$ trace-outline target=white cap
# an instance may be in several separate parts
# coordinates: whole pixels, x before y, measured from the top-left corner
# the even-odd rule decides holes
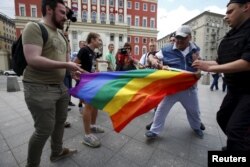
[[[176,36],[187,37],[189,35],[191,35],[191,28],[187,25],[182,25],[181,27],[177,29],[176,34]]]

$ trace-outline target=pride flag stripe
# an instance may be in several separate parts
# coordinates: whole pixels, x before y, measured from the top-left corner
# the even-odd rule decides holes
[[[131,120],[140,115],[144,113],[149,111],[157,105],[166,95],[170,95],[186,89],[190,87],[196,83],[197,79],[194,74],[190,72],[180,71],[171,71],[147,69],[145,70],[138,70],[119,72],[104,72],[88,74],[82,74],[80,82],[76,87],[70,90],[71,95],[79,98],[84,100],[86,103],[90,104],[96,108],[103,110],[109,114],[111,118],[113,125],[115,131],[118,132],[124,128]]]

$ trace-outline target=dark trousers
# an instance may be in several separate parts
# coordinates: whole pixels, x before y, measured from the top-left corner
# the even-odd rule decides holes
[[[226,90],[227,85],[226,84],[224,77],[221,79],[223,80],[222,87],[222,91],[225,92]]]
[[[219,74],[213,74],[212,77],[213,77],[213,81],[210,87],[211,90],[213,90],[214,86],[217,91],[219,89],[218,86]]]
[[[64,83],[67,88],[70,89],[72,88],[72,79],[71,75],[66,73],[65,77],[64,78]],[[71,100],[71,95],[69,101],[70,103]]]
[[[230,150],[236,151],[237,150],[246,151],[250,151],[250,94],[234,93],[230,92],[230,90],[228,90],[227,94],[224,99],[220,108],[220,109],[217,114],[217,121],[222,130],[227,136],[227,149]]]

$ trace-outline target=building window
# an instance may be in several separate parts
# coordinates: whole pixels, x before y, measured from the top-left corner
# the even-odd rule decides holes
[[[114,41],[114,34],[110,34],[110,41]]]
[[[135,55],[139,55],[139,46],[137,45],[135,45],[134,49],[135,47],[134,52]]]
[[[138,26],[139,26],[139,16],[135,16],[135,24],[133,25]]]
[[[105,0],[101,0],[100,3],[102,6],[105,6],[106,4]]]
[[[128,9],[132,9],[132,5],[131,1],[127,1],[127,7]]]
[[[119,42],[123,42],[123,35],[121,33],[119,36]]]
[[[147,18],[145,17],[143,17],[143,21],[142,25],[143,27],[147,27]]]
[[[77,39],[77,31],[72,31],[72,37],[73,39]]]
[[[88,0],[82,0],[82,3],[87,4],[88,2]]]
[[[92,4],[94,5],[98,3],[97,2],[96,0],[92,0]]]
[[[101,23],[106,23],[106,14],[105,13],[101,13],[101,19],[100,17]]]
[[[155,12],[155,5],[153,4],[151,4],[151,12]]]
[[[147,3],[143,3],[143,11],[147,11]]]
[[[140,6],[139,2],[135,2],[135,10],[140,10]]]
[[[87,22],[87,18],[88,12],[87,11],[83,11],[82,14],[82,20],[83,22]]]
[[[131,42],[131,37],[127,37],[127,42],[131,43],[129,42]]]
[[[143,46],[142,50],[142,54],[146,54],[147,52],[147,47],[145,46]]]
[[[123,0],[119,0],[118,4],[119,2],[119,8],[123,8]]]
[[[134,43],[139,43],[139,37],[135,37],[134,39]]]
[[[37,6],[35,5],[31,5],[31,17],[37,17]]]
[[[115,21],[114,14],[112,12],[109,17],[111,23],[114,23]]]
[[[156,19],[152,18],[150,20],[150,28],[155,28],[155,20]]]
[[[131,25],[131,16],[129,15],[127,15],[127,23],[130,27]]]
[[[143,44],[147,44],[147,38],[143,38]]]
[[[91,17],[91,19],[92,23],[96,23],[96,13],[97,12],[93,11]]]
[[[114,0],[109,0],[109,2],[110,6],[114,6]]]
[[[26,14],[25,5],[23,4],[19,4],[19,15],[22,16],[26,16]]]
[[[118,19],[119,21],[119,23],[123,23],[123,15],[119,15]]]

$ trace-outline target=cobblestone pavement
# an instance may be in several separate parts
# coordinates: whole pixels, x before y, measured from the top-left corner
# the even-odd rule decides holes
[[[201,110],[202,120],[206,127],[204,139],[197,138],[189,125],[184,110],[180,104],[176,104],[172,109],[166,121],[165,129],[158,139],[153,141],[147,141],[144,136],[145,130],[145,125],[151,121],[153,114],[152,112],[147,113],[133,120],[124,130],[119,133],[113,132],[111,122],[106,113],[100,111],[97,123],[101,125],[105,128],[105,133],[97,136],[101,139],[102,147],[94,149],[81,144],[83,133],[82,120],[77,107],[71,107],[68,116],[68,121],[72,124],[71,128],[65,129],[64,140],[64,146],[78,148],[78,153],[69,158],[53,163],[49,161],[50,150],[49,141],[45,145],[42,156],[41,167],[54,167],[58,166],[63,167],[105,167],[162,167],[203,167],[207,166],[207,150],[220,150],[225,144],[226,139],[216,122],[216,113],[225,94],[220,90],[211,92],[208,85],[198,84]],[[10,93],[6,91],[6,76],[0,76],[0,167],[24,167],[26,162],[28,141],[33,131],[33,121],[24,101],[23,91]],[[78,100],[72,97],[72,101],[77,104]],[[21,88],[22,90],[21,78],[18,78]]]

